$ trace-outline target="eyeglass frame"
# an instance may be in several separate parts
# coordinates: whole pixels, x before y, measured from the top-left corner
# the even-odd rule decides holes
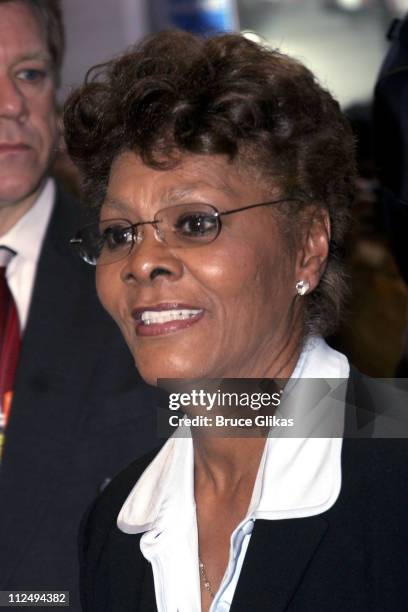
[[[197,202],[196,204],[202,204],[214,210],[214,217],[218,219],[218,229],[216,235],[210,241],[205,243],[205,245],[210,244],[216,240],[221,232],[222,228],[222,224],[221,217],[240,212],[261,207],[268,206],[285,202],[299,202],[304,201],[300,198],[283,198],[278,200],[268,201],[249,205],[226,211],[219,211],[214,205],[203,202]],[[152,225],[158,238],[163,244],[168,244],[156,226],[162,222],[159,220],[143,221],[132,223],[126,218],[120,217],[100,220],[104,222],[113,221],[125,221],[130,223],[125,229],[132,229],[132,241],[131,246],[127,254],[117,260],[104,264],[92,263],[80,255],[81,259],[90,265],[110,265],[128,257],[131,253],[135,245],[139,242],[136,238],[137,235],[135,231],[138,227],[146,225]],[[77,232],[75,236],[69,240],[69,245],[75,247],[84,241],[77,235],[86,228],[98,224],[95,222],[85,226]],[[155,217],[164,211],[170,208],[175,208],[184,206],[189,203],[162,208],[155,213]],[[196,248],[203,245],[198,244],[191,248]],[[172,247],[175,248],[190,248],[188,246],[184,247]]]

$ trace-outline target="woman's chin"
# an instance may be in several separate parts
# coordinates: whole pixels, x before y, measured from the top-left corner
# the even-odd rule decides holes
[[[200,379],[206,376],[206,372],[203,367],[193,363],[191,359],[187,361],[180,362],[179,360],[175,363],[168,361],[159,363],[157,360],[153,363],[148,363],[139,356],[134,360],[139,373],[146,383],[155,386],[164,386],[160,381],[167,379],[184,379],[182,380]]]

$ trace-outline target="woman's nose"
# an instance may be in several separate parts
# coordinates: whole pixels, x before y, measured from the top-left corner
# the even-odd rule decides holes
[[[175,250],[168,247],[160,238],[156,228],[152,225],[145,224],[141,229],[140,239],[135,241],[132,250],[124,262],[121,272],[122,281],[127,283],[132,282],[137,282],[143,284],[149,284],[160,278],[164,278],[170,281],[174,281],[180,278],[183,273],[183,264],[179,257],[175,254]]]

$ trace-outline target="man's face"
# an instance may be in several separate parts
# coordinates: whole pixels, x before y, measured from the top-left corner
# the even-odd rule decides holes
[[[16,216],[16,209],[22,211],[17,217],[26,212],[35,200],[48,170],[53,151],[56,146],[58,130],[54,98],[54,86],[50,58],[44,33],[38,20],[27,4],[21,2],[0,3],[0,214],[5,214],[7,209],[12,216]]]

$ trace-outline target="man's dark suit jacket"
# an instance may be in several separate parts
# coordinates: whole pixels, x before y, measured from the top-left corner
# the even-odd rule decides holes
[[[339,497],[333,506],[322,514],[301,519],[256,521],[231,607],[231,612],[401,612],[408,610],[408,440],[390,439],[363,439],[358,437],[364,428],[364,436],[369,435],[370,423],[376,411],[370,404],[375,398],[361,375],[352,370],[348,386],[348,399],[346,411],[346,433],[342,453],[342,485]],[[104,492],[83,523],[81,541],[81,586],[83,609],[87,612],[157,612],[151,567],[140,552],[140,534],[125,534],[116,527],[117,515],[129,492],[154,456],[150,454],[127,468]]]
[[[78,228],[80,211],[77,203],[59,192],[41,254],[15,382],[15,391],[0,473],[0,590],[69,590],[71,594],[71,611],[79,611],[77,548],[77,534],[81,516],[109,479],[135,459],[158,445],[154,416],[154,391],[141,381],[119,330],[100,305],[96,295],[93,270],[72,253],[68,241]]]

